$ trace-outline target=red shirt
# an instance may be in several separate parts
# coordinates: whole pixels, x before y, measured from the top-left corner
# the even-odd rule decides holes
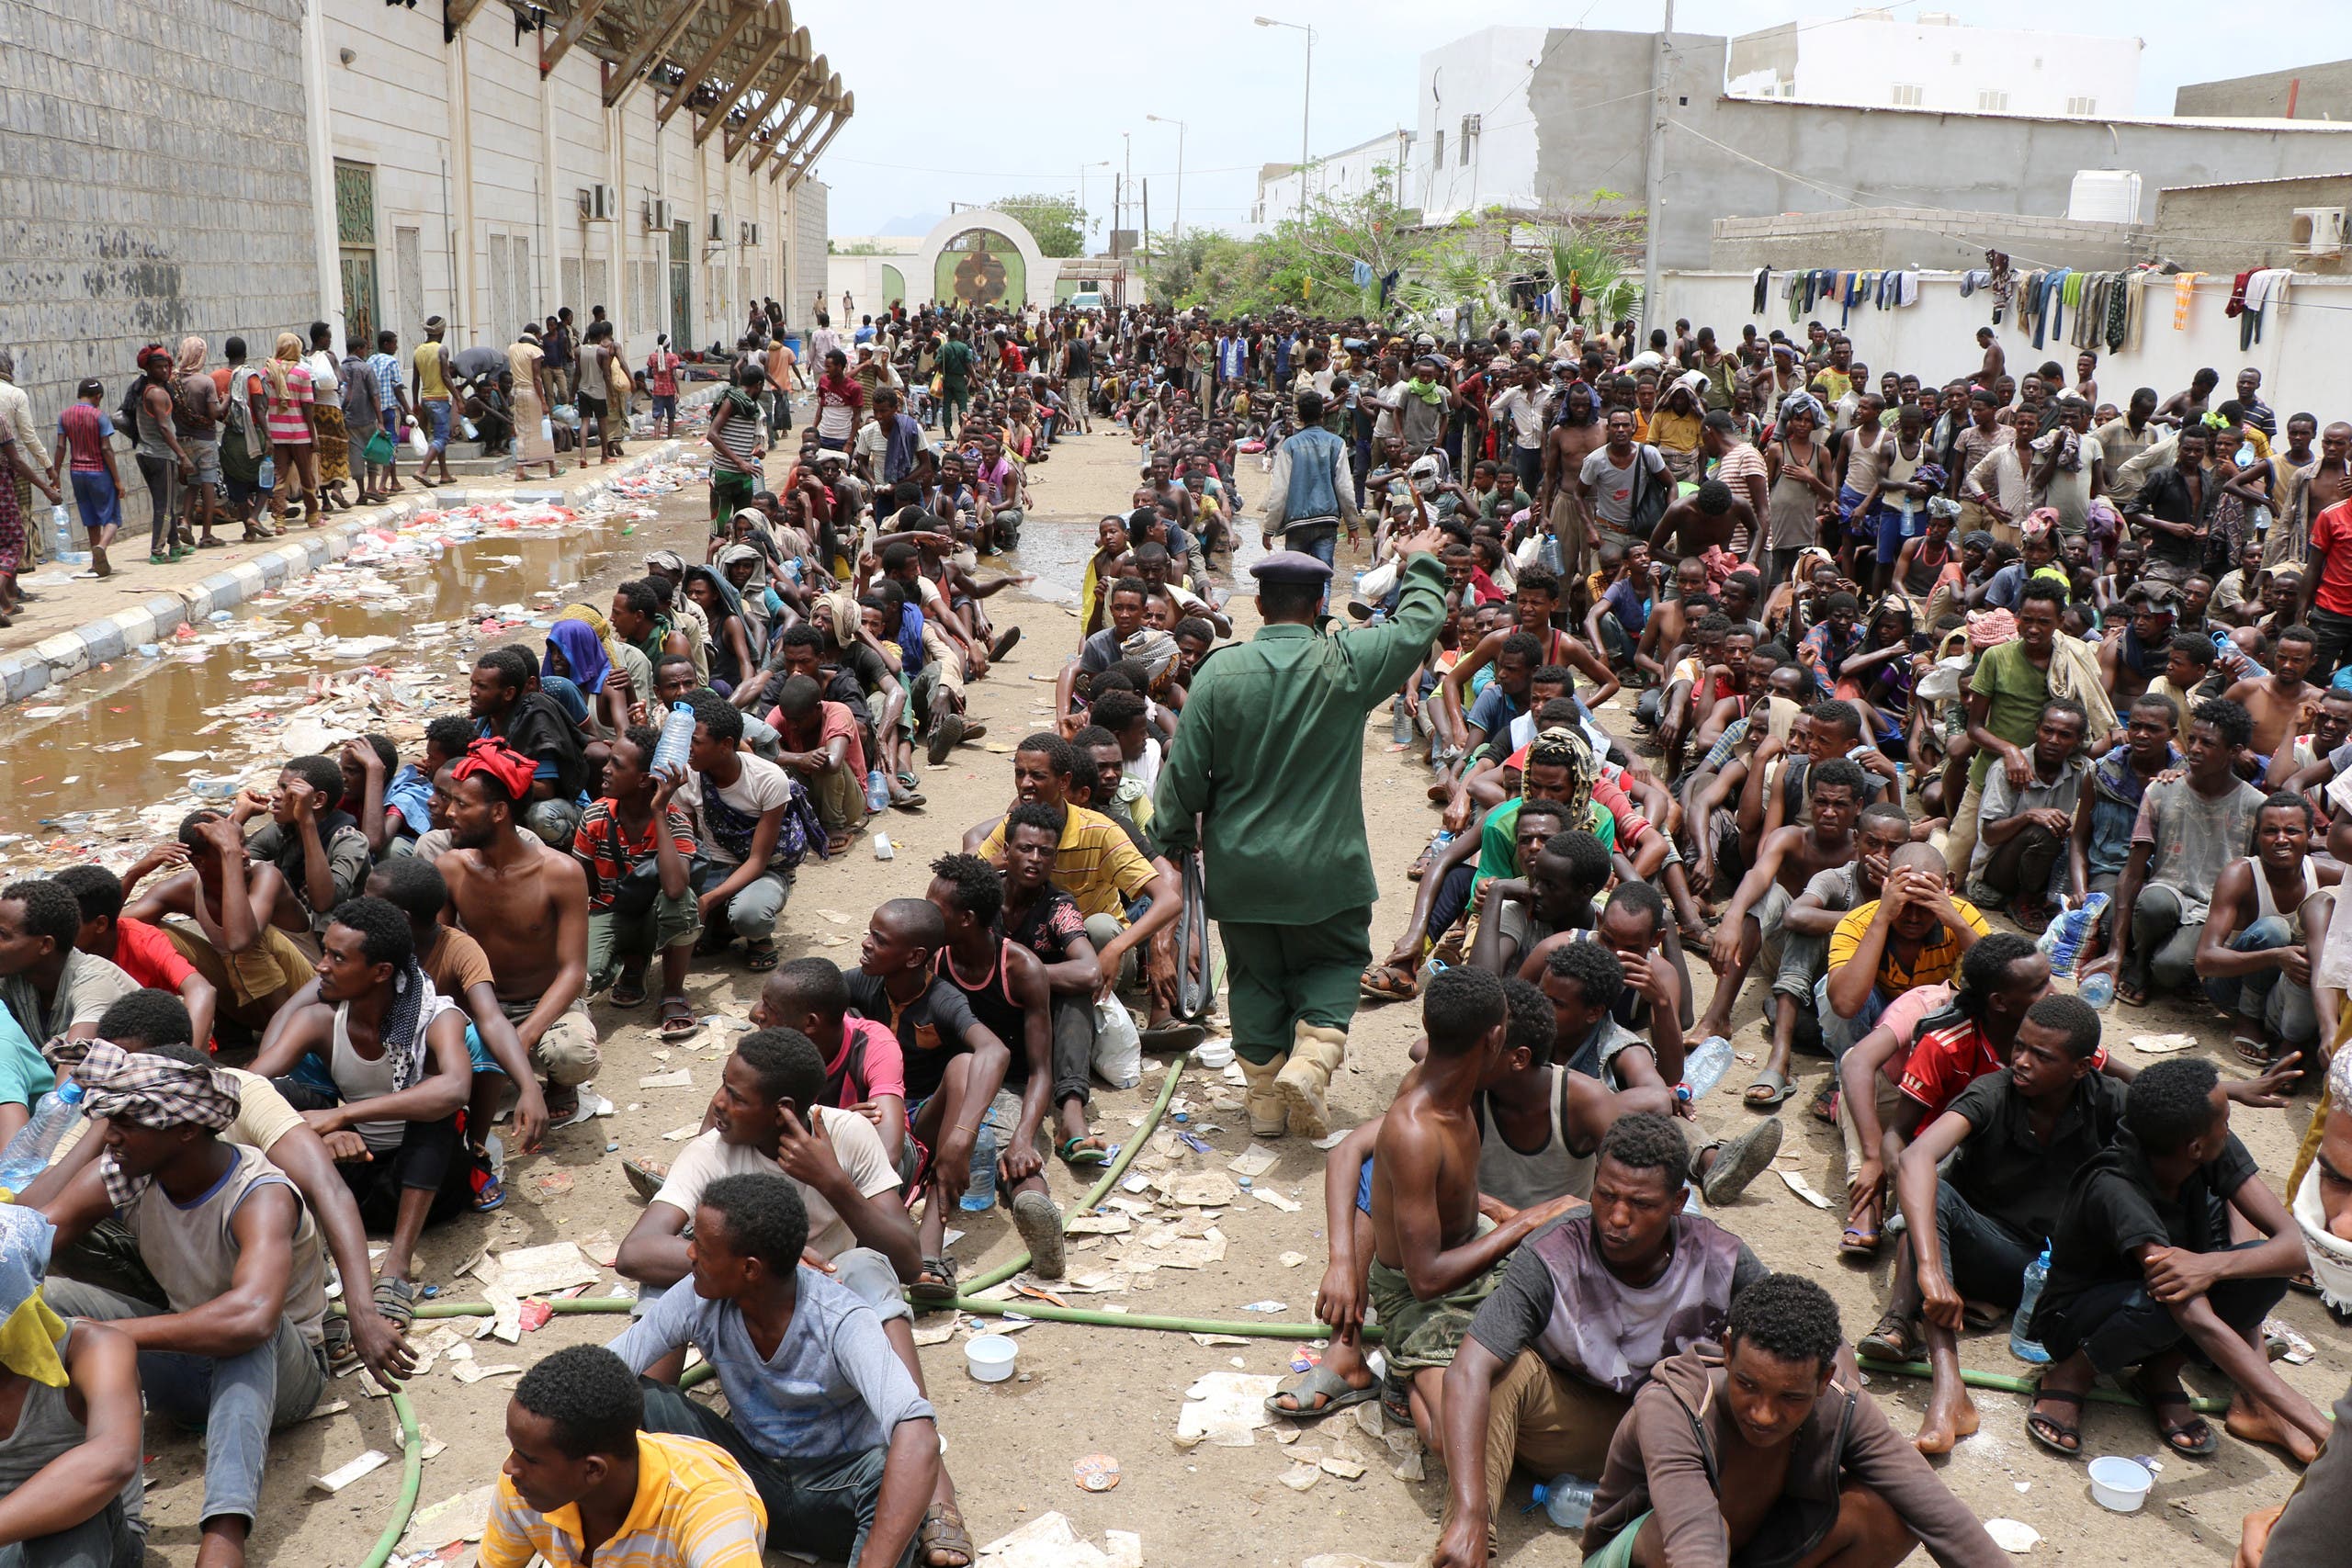
[[[2321,578],[2314,590],[2313,602],[2320,607],[2338,615],[2352,615],[2352,502],[2343,502],[2324,510],[2312,523],[2309,540],[2311,551],[2321,559]]]
[[[851,1110],[881,1095],[906,1096],[902,1048],[897,1036],[887,1024],[847,1015],[842,1021],[842,1047],[838,1056],[828,1065],[828,1085],[836,1088],[840,1109]]]
[[[159,927],[134,919],[119,919],[116,924],[118,944],[112,961],[142,987],[176,991],[184,981],[195,972]]]
[[[1919,1036],[1902,1072],[1900,1093],[1925,1108],[1922,1127],[1944,1112],[1963,1089],[1979,1077],[2004,1070],[2007,1065],[1994,1051],[1973,1021],[1964,1020]],[[2092,1056],[2093,1071],[2103,1067],[2108,1056],[2101,1046]]]

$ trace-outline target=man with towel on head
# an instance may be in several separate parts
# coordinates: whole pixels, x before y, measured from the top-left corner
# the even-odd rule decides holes
[[[1207,913],[1223,931],[1235,1048],[1247,1081],[1247,1107],[1252,1135],[1321,1137],[1330,1131],[1326,1092],[1343,1058],[1360,976],[1372,959],[1368,927],[1376,889],[1363,828],[1361,769],[1363,719],[1417,669],[1446,620],[1445,573],[1435,554],[1446,537],[1433,527],[1400,539],[1401,599],[1386,624],[1329,633],[1319,626],[1332,569],[1317,557],[1288,550],[1269,555],[1253,566],[1263,626],[1249,644],[1227,648],[1196,674],[1154,795],[1153,831],[1176,864],[1198,848],[1204,855]]]
[[[208,1568],[243,1568],[272,1429],[307,1416],[324,1386],[325,1257],[318,1228],[292,1184],[259,1151],[220,1139],[240,1112],[240,1089],[228,1074],[199,1061],[130,1052],[98,1040],[74,1071],[106,1152],[40,1208],[64,1243],[76,1239],[111,1213],[122,1221],[167,1300],[160,1304],[69,1280],[51,1289],[50,1304],[62,1315],[109,1321],[134,1344],[147,1401],[160,1416],[205,1434],[206,1471],[198,1561]]]

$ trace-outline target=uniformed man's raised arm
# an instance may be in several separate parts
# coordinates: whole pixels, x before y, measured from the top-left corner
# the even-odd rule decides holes
[[[1366,711],[1394,694],[1402,682],[1417,669],[1442,628],[1446,617],[1445,575],[1436,553],[1448,540],[1439,528],[1429,527],[1397,538],[1396,547],[1402,568],[1399,605],[1384,626],[1343,632],[1335,637],[1349,669],[1347,682]]]

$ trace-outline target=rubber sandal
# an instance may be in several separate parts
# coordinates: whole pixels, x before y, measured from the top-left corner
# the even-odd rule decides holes
[[[1141,1031],[1139,1036],[1141,1046],[1146,1051],[1159,1053],[1187,1050],[1200,1043],[1207,1031],[1201,1025],[1171,1022]]]
[[[1007,653],[1019,644],[1023,635],[1023,628],[1015,626],[1001,635],[991,644],[988,654],[989,661],[992,664],[1001,661]]]
[[[374,1286],[373,1298],[377,1312],[404,1336],[414,1320],[415,1287],[408,1281],[400,1280],[379,1280]]]
[[[507,1197],[501,1176],[484,1171],[473,1195],[472,1205],[476,1213],[493,1213],[503,1206]]]
[[[572,1112],[560,1121],[551,1120],[547,1126],[550,1132],[581,1124],[599,1116],[611,1114],[615,1108],[612,1102],[585,1084],[579,1087],[577,1106]]]
[[[1714,1161],[1701,1179],[1702,1195],[1707,1205],[1718,1207],[1735,1201],[1753,1179],[1768,1168],[1781,1145],[1784,1128],[1779,1117],[1773,1117],[1719,1145]]]
[[[1400,965],[1379,964],[1367,968],[1361,974],[1359,982],[1360,995],[1369,1001],[1409,1001],[1418,995],[1418,979],[1414,973]]]
[[[2202,1416],[2195,1413],[2191,1397],[2184,1392],[2157,1393],[2148,1391],[2144,1378],[2134,1378],[2131,1388],[2148,1404],[2164,1445],[2171,1452],[2183,1457],[2202,1458],[2215,1454],[2220,1445],[2219,1436]],[[2162,1413],[2166,1406],[2186,1406],[2190,1410],[2188,1420],[2168,1425]],[[2189,1438],[2194,1431],[2202,1431],[2202,1437],[2185,1442],[2177,1439]]]
[[[1073,1168],[1099,1168],[1108,1164],[1112,1156],[1108,1148],[1098,1135],[1089,1135],[1064,1139],[1057,1149],[1057,1156],[1065,1164]]]
[[[748,944],[745,955],[746,969],[755,973],[763,973],[775,969],[780,962],[779,950],[772,938],[755,943]]]
[[[1062,1213],[1045,1191],[1033,1190],[1015,1193],[1011,1205],[1012,1223],[1031,1255],[1030,1272],[1040,1279],[1059,1280],[1066,1270]]]
[[[1749,1109],[1768,1113],[1777,1111],[1793,1093],[1793,1086],[1786,1074],[1775,1068],[1768,1068],[1760,1072],[1743,1093],[1742,1103]],[[1758,1089],[1766,1089],[1766,1096],[1759,1098],[1756,1093]]]
[[[631,1009],[642,1005],[647,998],[643,973],[632,977],[626,976],[616,978],[608,995],[607,1001],[616,1008]]]
[[[643,1200],[650,1201],[667,1182],[668,1163],[639,1157],[632,1157],[622,1161],[622,1169],[631,1190]]]
[[[2273,1055],[2267,1043],[2259,1037],[2234,1033],[2232,1037],[2232,1047],[2242,1062],[2259,1070],[2267,1070],[2272,1064]]]
[[[933,1502],[926,1510],[916,1540],[925,1568],[966,1568],[977,1560],[977,1551],[955,1502]]]
[[[692,1037],[702,1028],[691,1004],[682,996],[662,998],[659,1011],[658,1023],[660,1037],[665,1043],[676,1043]]]
[[[1339,1411],[1379,1398],[1381,1392],[1377,1379],[1361,1389],[1349,1384],[1343,1377],[1318,1363],[1279,1388],[1263,1402],[1268,1413],[1293,1421],[1317,1421]],[[1307,1398],[1319,1396],[1324,1402],[1311,1406],[1304,1403]],[[1287,1406],[1278,1402],[1288,1395],[1295,1403]]]
[[[1844,1227],[1838,1250],[1844,1256],[1865,1258],[1874,1258],[1882,1243],[1882,1234],[1879,1230],[1850,1225]]]
[[[906,1288],[910,1301],[941,1306],[951,1304],[956,1297],[957,1265],[951,1257],[923,1258],[919,1277]]]
[[[1917,1359],[1919,1347],[1916,1327],[1907,1317],[1890,1313],[1882,1317],[1870,1332],[1856,1342],[1857,1354],[1869,1359],[1897,1364],[1907,1363]]]
[[[1398,1424],[1408,1427],[1414,1425],[1411,1408],[1409,1382],[1399,1379],[1392,1371],[1384,1373],[1378,1383],[1378,1398],[1383,1414]]]
[[[910,791],[902,796],[892,800],[891,805],[894,809],[910,812],[918,812],[927,806],[927,798],[920,791]]]
[[[1833,1077],[1833,1081],[1814,1098],[1807,1109],[1807,1114],[1818,1122],[1834,1128],[1839,1123],[1838,1114],[1840,1092]]]
[[[2025,1418],[2026,1431],[2036,1443],[2060,1457],[2071,1460],[2082,1458],[2080,1423],[2069,1424],[2036,1409],[2030,1409]],[[2086,1393],[2044,1389],[2038,1382],[2032,1396],[2036,1404],[2049,1400],[2071,1405],[2079,1413],[2086,1403]]]
[[[944,764],[955,748],[963,739],[967,723],[960,714],[950,713],[942,716],[933,727],[926,744],[926,758],[934,766]]]

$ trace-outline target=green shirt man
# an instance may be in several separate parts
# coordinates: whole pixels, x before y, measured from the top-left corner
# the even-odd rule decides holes
[[[1399,542],[1405,563],[1399,607],[1385,626],[1325,633],[1315,626],[1331,569],[1309,555],[1276,552],[1252,567],[1265,624],[1251,642],[1223,650],[1196,675],[1154,798],[1154,828],[1171,861],[1199,848],[1204,857],[1207,912],[1223,932],[1235,1046],[1246,1074],[1252,1135],[1322,1137],[1329,1130],[1328,1081],[1342,1060],[1361,972],[1371,962],[1370,919],[1376,890],[1361,805],[1363,719],[1419,668],[1445,620],[1445,575],[1433,552],[1444,536],[1433,529]]]

